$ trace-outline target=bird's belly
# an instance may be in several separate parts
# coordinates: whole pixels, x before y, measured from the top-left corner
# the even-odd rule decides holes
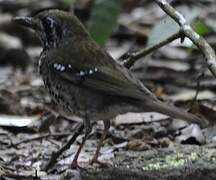
[[[66,82],[52,74],[46,75],[50,72],[45,71],[47,72],[41,73],[45,86],[54,102],[58,105],[60,112],[62,111],[68,115],[74,115],[79,116],[84,118],[88,117],[92,120],[100,120],[111,119],[119,114],[123,114],[127,112],[140,112],[140,108],[136,109],[138,108],[130,105],[124,97],[119,97],[97,93],[96,91],[92,91],[86,88],[82,88],[71,83]]]
[[[101,111],[104,105],[104,97],[99,94],[96,93],[86,89],[81,88],[70,83],[61,81],[61,83],[57,83],[60,82],[54,76],[52,79],[45,77],[47,78],[43,78],[44,82],[44,84],[49,93],[51,97],[54,101],[60,108],[61,109],[67,113],[83,117],[88,116],[86,115],[91,116],[92,114],[96,114]]]

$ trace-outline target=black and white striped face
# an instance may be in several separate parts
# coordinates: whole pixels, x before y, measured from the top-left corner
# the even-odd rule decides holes
[[[37,31],[36,29],[37,34],[38,34],[41,41],[44,49],[56,48],[60,42],[62,37],[62,33],[63,33],[61,25],[54,19],[51,17],[44,17],[40,19],[41,29],[42,30]]]
[[[80,37],[77,39],[89,37],[89,33],[87,32],[85,28],[80,22],[73,14],[62,11],[55,9],[51,10],[46,10],[42,11],[31,17],[17,17],[13,18],[13,21],[18,24],[21,25],[28,27],[34,30],[39,37],[42,43],[42,45],[44,49],[45,50],[53,48],[57,48],[61,46],[62,42],[66,42],[68,38],[73,40],[74,42],[74,38]]]
[[[39,15],[32,17],[17,17],[13,19],[14,22],[20,25],[22,25],[30,28],[34,30],[39,37],[42,43],[43,48],[46,49],[54,48],[58,47],[63,35],[63,27],[62,22],[59,18],[52,15],[50,17],[48,13],[40,13]]]

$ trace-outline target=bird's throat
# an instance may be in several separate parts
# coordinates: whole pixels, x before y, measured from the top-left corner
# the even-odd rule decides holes
[[[43,47],[43,50],[48,50],[53,48],[57,48],[58,47],[60,42],[60,38],[57,36],[55,35],[57,34],[53,34],[41,33],[43,34],[39,34],[39,36],[41,43]]]

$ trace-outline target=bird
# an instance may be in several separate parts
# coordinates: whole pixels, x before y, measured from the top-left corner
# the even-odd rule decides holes
[[[78,157],[92,129],[92,123],[99,120],[103,120],[104,129],[99,142],[95,153],[91,163],[98,162],[98,157],[100,153],[100,149],[110,127],[110,120],[118,115],[130,112],[157,112],[176,118],[188,121],[192,123],[197,123],[202,125],[206,123],[203,119],[198,116],[176,107],[168,104],[160,100],[138,79],[125,67],[111,56],[104,48],[100,46],[94,41],[85,27],[75,15],[71,13],[56,9],[51,9],[42,11],[33,16],[15,17],[11,20],[20,25],[33,29],[36,33],[41,41],[43,49],[38,62],[39,72],[42,77],[45,87],[53,100],[63,112],[82,117],[85,129],[85,134],[72,162],[71,167],[76,168],[78,165]]]

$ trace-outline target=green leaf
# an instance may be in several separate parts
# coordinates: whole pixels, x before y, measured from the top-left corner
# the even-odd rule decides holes
[[[179,26],[173,19],[168,16],[166,16],[166,17],[159,21],[153,28],[150,34],[147,45],[149,46],[153,46],[158,43],[163,41],[172,35],[178,32],[179,30]],[[196,7],[190,8],[186,6],[180,6],[176,8],[179,12],[183,14],[187,21],[187,22],[192,23],[198,16],[200,12],[200,8]]]
[[[194,31],[198,33],[200,35],[204,35],[208,34],[213,30],[208,26],[203,22],[204,21],[198,20],[197,21],[193,23],[193,27]]]
[[[110,36],[114,28],[116,27],[117,23],[117,19],[120,13],[121,7],[121,0],[95,0],[91,15],[90,19],[88,23],[88,27],[90,34],[95,41],[101,45],[104,45]]]

